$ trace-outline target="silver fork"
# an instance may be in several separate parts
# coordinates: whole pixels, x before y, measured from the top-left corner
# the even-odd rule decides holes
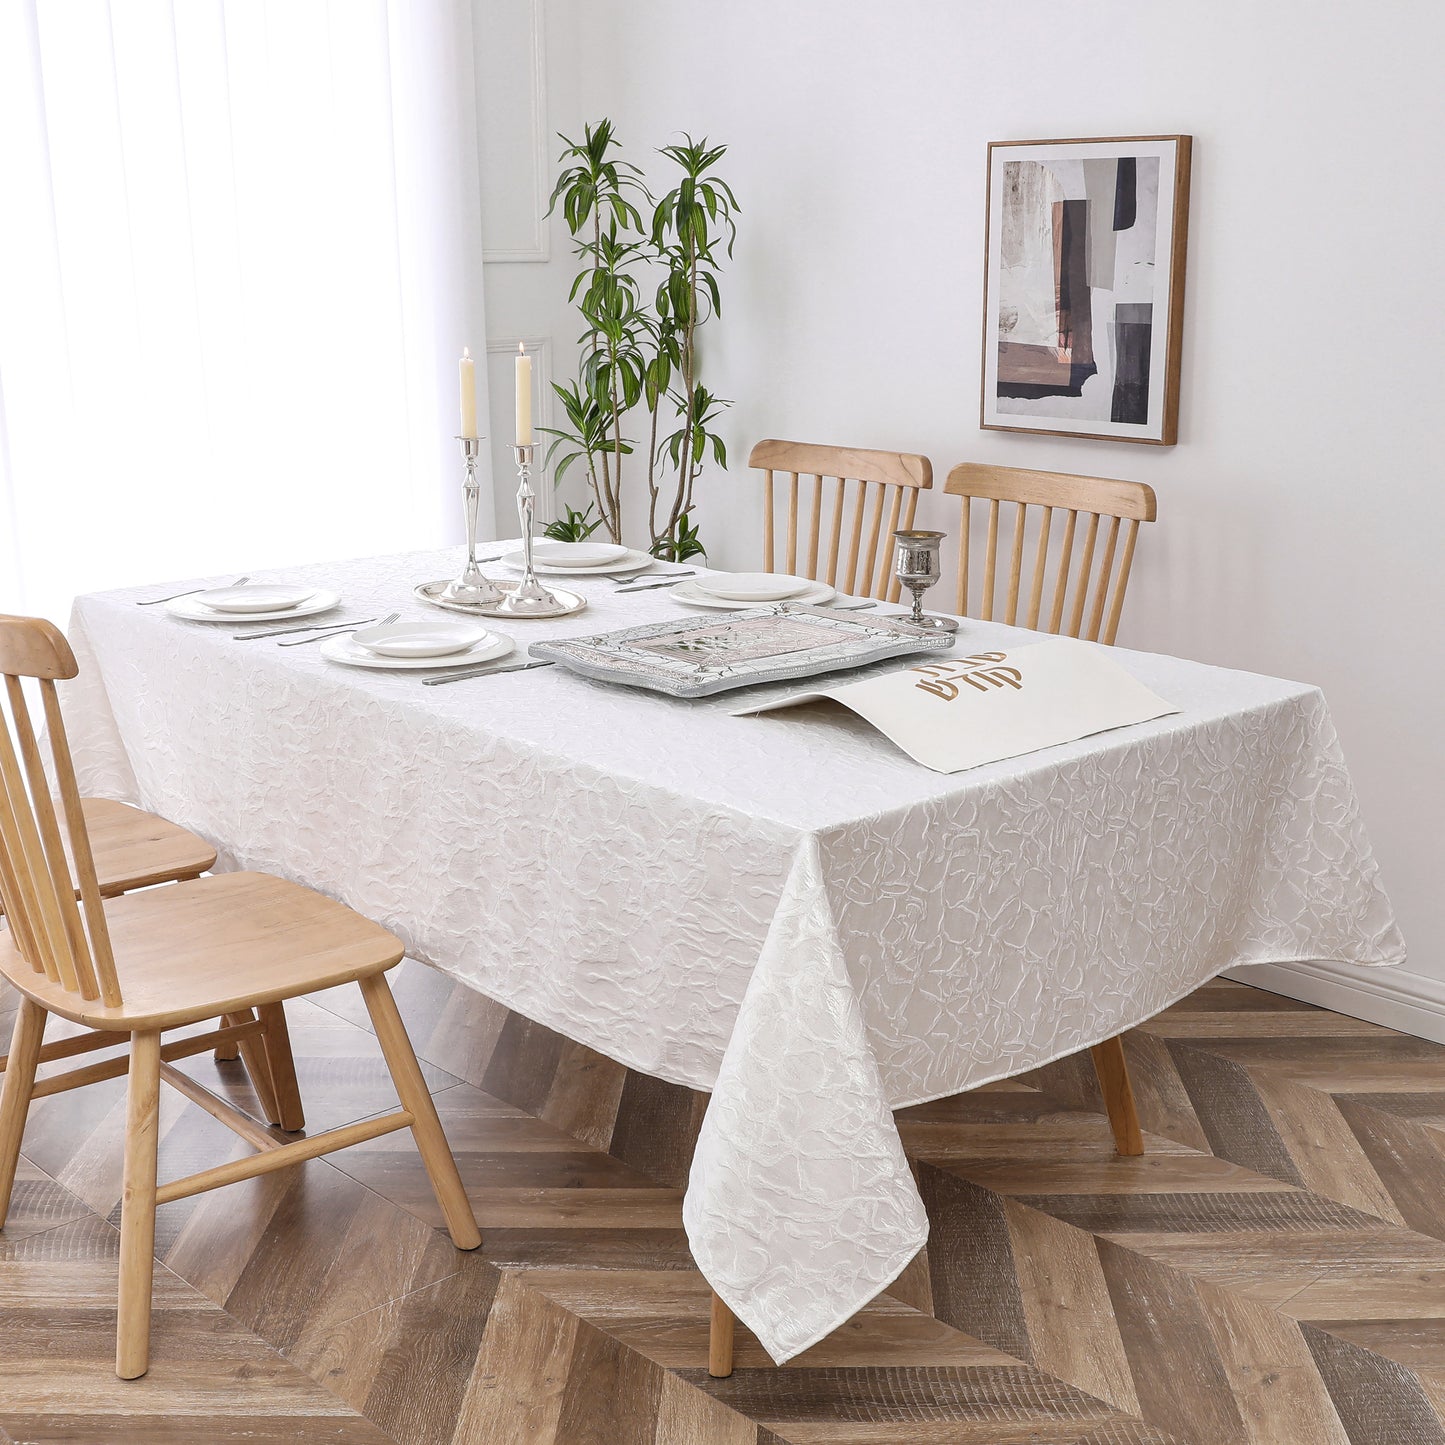
[[[624,586],[630,583],[646,581],[660,574],[652,574],[645,570],[640,572],[617,574],[602,574],[599,580],[607,580],[620,586]],[[696,575],[694,568],[685,571],[664,573],[659,575],[671,578],[682,578]]]
[[[306,632],[323,631],[348,627],[357,628],[378,622],[378,619],[359,619],[346,623],[336,621],[286,627],[282,628],[232,634],[233,640],[261,640]]]
[[[188,596],[195,595],[204,591],[211,590],[212,584],[207,585],[164,597],[138,601],[136,605],[143,606],[156,605]],[[247,583],[250,579],[249,575],[242,575],[229,585],[237,588]]]
[[[621,586],[616,589],[616,595],[625,595],[631,593],[668,588],[680,584],[688,574],[668,574],[664,580],[648,581],[636,586]]]
[[[358,624],[354,623],[335,625],[324,631],[316,633],[310,636],[277,643],[277,647],[287,647],[303,645],[341,633],[355,630]],[[387,626],[398,621],[401,613],[395,612],[381,619],[374,626]]]

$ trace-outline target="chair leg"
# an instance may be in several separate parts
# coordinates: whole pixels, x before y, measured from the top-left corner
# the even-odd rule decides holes
[[[384,975],[379,973],[358,981],[402,1106],[413,1115],[412,1133],[455,1246],[465,1250],[476,1249],[482,1239],[452,1154],[402,1020]]]
[[[135,1379],[148,1370],[154,1251],[160,1069],[160,1032],[132,1033],[128,1086],[121,1227],[116,1373],[121,1379]]]
[[[212,1053],[216,1062],[231,1062],[240,1058],[240,1044],[235,1040],[218,1045]],[[228,1014],[221,1017],[220,1022],[223,1027],[229,1027],[235,1025],[238,1021],[238,1015]]]
[[[711,1310],[709,1340],[709,1375],[714,1378],[724,1378],[732,1375],[734,1367],[734,1348],[735,1318],[732,1311],[714,1291],[711,1296]]]
[[[305,1120],[283,1003],[279,1002],[258,1007],[259,1016],[265,1027],[261,1040],[272,1086],[277,1117],[274,1121],[285,1131],[294,1132],[304,1130]]]
[[[1101,1088],[1118,1153],[1125,1156],[1141,1156],[1144,1152],[1143,1138],[1121,1037],[1117,1036],[1091,1048],[1091,1054]]]
[[[0,1089],[0,1230],[7,1216],[47,1017],[46,1011],[29,998],[22,996],[13,1031],[11,1049]]]
[[[238,1041],[239,1053],[254,1088],[261,1111],[268,1124],[278,1126],[281,1117],[274,1080],[267,1052],[260,1036],[254,1035]],[[254,1022],[256,1015],[252,1009],[226,1016],[238,1023]]]

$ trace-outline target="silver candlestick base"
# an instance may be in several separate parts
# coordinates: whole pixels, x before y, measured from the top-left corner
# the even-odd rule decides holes
[[[496,609],[499,616],[540,617],[560,615],[570,610],[565,602],[540,583],[534,569],[534,549],[535,494],[531,485],[531,469],[535,455],[535,445],[514,445],[519,474],[517,498],[523,548],[523,576],[514,588],[510,589]]]
[[[896,545],[894,576],[912,593],[912,613],[905,621],[920,629],[952,632],[958,629],[958,621],[951,617],[924,614],[922,610],[922,595],[941,578],[941,543],[946,534],[937,531],[904,529],[893,532]]]
[[[477,528],[481,488],[479,466],[483,438],[458,436],[465,464],[464,509],[468,554],[466,566],[460,577],[447,584],[442,595],[444,600],[466,606],[493,606],[501,603],[506,594],[480,571],[476,556]]]

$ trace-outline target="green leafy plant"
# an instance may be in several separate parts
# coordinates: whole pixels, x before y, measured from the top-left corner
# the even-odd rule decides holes
[[[624,421],[639,405],[647,415],[648,545],[654,556],[678,558],[705,554],[692,517],[697,479],[708,458],[725,470],[727,450],[713,426],[730,403],[712,393],[699,378],[698,329],[720,312],[719,270],[736,237],[737,199],[715,169],[727,149],[688,137],[658,152],[681,172],[676,184],[655,202],[638,167],[615,157],[619,144],[610,120],[586,126],[580,143],[563,136],[562,167],[547,214],[560,208],[583,264],[570,290],[584,321],[578,380],[553,388],[567,416],[566,427],[545,429],[553,438],[546,458],[559,482],[574,463],[582,462],[601,524],[615,543],[623,537],[623,463],[635,446],[624,434]],[[660,273],[654,294],[643,298],[642,279]],[[645,224],[640,207],[652,208]]]
[[[706,556],[706,549],[699,537],[697,527],[690,523],[688,514],[683,513],[678,518],[674,531],[665,537],[654,540],[650,549],[651,555],[662,560],[681,562],[693,557]]]
[[[656,295],[659,370],[676,373],[676,384],[649,392],[652,446],[649,471],[650,529],[654,543],[676,537],[680,520],[693,511],[695,483],[710,444],[716,464],[726,469],[726,448],[711,428],[719,413],[732,403],[715,397],[699,380],[698,331],[709,318],[721,314],[719,281],[720,247],[731,257],[736,234],[735,215],[740,208],[731,187],[714,171],[727,149],[685,135],[682,143],[664,147],[660,153],[683,172],[677,184],[654,206],[650,236],[654,256],[666,269]],[[671,397],[680,426],[657,447],[657,411],[665,391]],[[669,465],[672,488],[666,503],[660,474],[664,457]]]
[[[568,414],[569,430],[547,429],[555,439],[548,451],[548,463],[560,448],[571,448],[556,475],[559,481],[570,461],[586,457],[590,485],[604,526],[614,542],[621,542],[623,526],[622,460],[632,449],[622,436],[622,418],[639,399],[646,362],[643,345],[650,333],[649,319],[640,304],[637,280],[631,272],[640,259],[642,216],[633,198],[650,201],[636,167],[611,155],[617,143],[610,120],[586,126],[581,143],[564,137],[563,168],[554,188],[547,213],[550,217],[559,205],[585,267],[575,277],[569,298],[577,302],[587,327],[581,336],[582,358],[579,379],[568,388],[553,386]]]
[[[584,512],[570,506],[565,506],[565,516],[552,522],[545,528],[544,535],[548,539],[564,542],[582,542],[601,525],[601,517],[592,517],[596,505],[590,502]]]

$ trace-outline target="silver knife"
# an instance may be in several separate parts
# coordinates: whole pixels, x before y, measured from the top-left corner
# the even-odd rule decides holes
[[[551,660],[532,660],[524,662],[498,666],[482,666],[422,679],[424,685],[439,685],[484,676],[523,671],[555,665]]]

